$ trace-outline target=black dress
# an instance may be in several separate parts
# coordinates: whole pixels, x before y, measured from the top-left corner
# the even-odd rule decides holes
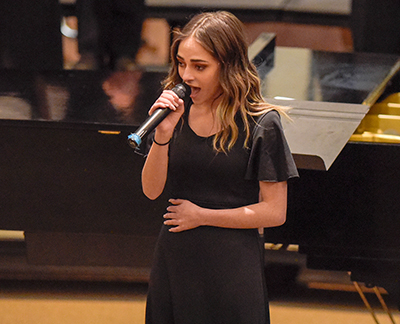
[[[230,229],[205,226],[178,233],[168,232],[169,227],[163,224],[158,241],[149,286],[146,315],[146,324],[228,324],[264,324],[269,323],[269,310],[264,277],[263,244],[257,229]],[[227,154],[214,152],[212,144],[212,137],[205,138],[196,135],[189,126],[186,116],[182,125],[178,127],[170,144],[167,189],[171,198],[186,199],[204,208],[227,209],[257,203],[259,198],[259,181],[285,181],[298,174],[282,130],[279,114],[275,111],[270,111],[258,119],[257,123],[252,125],[253,135],[248,149],[243,148],[244,133],[241,133],[234,147]],[[239,130],[244,130],[239,121]]]

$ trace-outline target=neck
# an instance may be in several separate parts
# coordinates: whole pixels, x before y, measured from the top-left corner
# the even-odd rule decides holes
[[[199,106],[193,105],[190,110],[188,119],[189,125],[196,134],[203,137],[208,137],[215,134],[221,130],[221,126],[216,116],[216,107],[203,106]]]

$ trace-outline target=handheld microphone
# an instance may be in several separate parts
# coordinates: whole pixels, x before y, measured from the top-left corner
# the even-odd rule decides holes
[[[152,115],[148,117],[140,127],[133,133],[128,136],[128,144],[133,148],[137,148],[141,144],[142,140],[145,136],[156,128],[160,122],[166,118],[166,116],[172,111],[168,108],[159,108],[154,111]],[[184,99],[186,95],[190,95],[190,87],[182,83],[175,86],[172,90],[175,94],[177,94],[180,99]]]

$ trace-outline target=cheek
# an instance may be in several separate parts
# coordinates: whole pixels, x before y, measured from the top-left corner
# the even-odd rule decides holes
[[[219,87],[220,83],[221,72],[219,68],[215,70],[214,70],[212,75],[211,78],[214,85],[218,85]]]
[[[178,66],[177,71],[180,78],[183,79],[184,74],[185,72],[185,68],[181,66]]]
[[[218,91],[222,88],[221,87],[219,79],[219,75],[217,74],[215,74],[209,77],[209,81],[208,86],[210,90],[214,90],[214,92]]]

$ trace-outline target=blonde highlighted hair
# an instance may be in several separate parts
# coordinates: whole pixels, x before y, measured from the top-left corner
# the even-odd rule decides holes
[[[221,98],[222,98],[216,110],[216,116],[221,126],[221,130],[214,136],[214,147],[216,151],[226,152],[232,148],[238,138],[239,130],[234,118],[239,112],[243,121],[246,134],[245,146],[247,146],[250,136],[250,123],[254,116],[263,114],[271,109],[275,109],[282,113],[284,109],[265,102],[261,94],[260,80],[255,66],[248,59],[248,47],[242,22],[231,13],[223,11],[201,13],[195,16],[181,30],[177,29],[173,31],[173,41],[170,52],[172,64],[168,77],[164,81],[164,87],[169,90],[182,81],[179,75],[177,55],[179,46],[182,41],[193,36],[210,54],[218,60],[221,66],[219,81],[223,92]]]

